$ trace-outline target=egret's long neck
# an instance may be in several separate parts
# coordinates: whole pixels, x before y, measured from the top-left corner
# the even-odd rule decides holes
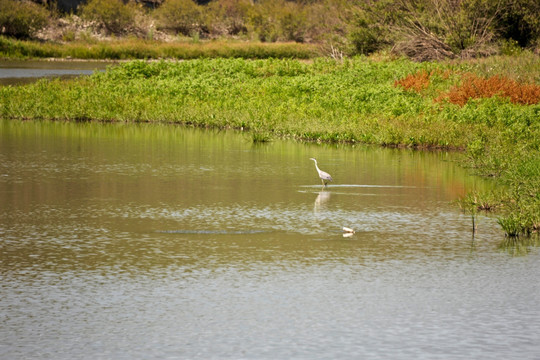
[[[315,160],[313,160],[316,168],[318,172],[319,170],[320,172],[320,170],[317,165],[317,161]]]

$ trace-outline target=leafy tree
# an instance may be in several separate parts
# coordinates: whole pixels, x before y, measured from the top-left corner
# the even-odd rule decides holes
[[[37,31],[41,29],[47,24],[49,15],[48,11],[43,7],[29,1],[0,0],[0,33],[18,38],[29,38]]]
[[[254,4],[249,0],[216,0],[209,3],[205,11],[208,15],[207,22],[214,33],[231,35],[246,34],[250,25],[250,20],[253,16],[255,11]]]
[[[540,2],[536,0],[506,0],[504,4],[498,24],[501,36],[505,39],[510,40],[515,40],[521,47],[534,46],[540,46]]]
[[[122,0],[89,0],[81,9],[81,16],[88,20],[95,21],[99,24],[104,27],[110,32],[114,34],[119,34],[125,32],[128,28],[133,26],[137,11],[134,3],[129,3],[125,4]]]
[[[373,21],[365,11],[356,11],[353,22],[354,26],[352,30],[350,31],[349,36],[354,52],[360,54],[367,55],[378,50],[385,45],[383,30],[376,21]]]

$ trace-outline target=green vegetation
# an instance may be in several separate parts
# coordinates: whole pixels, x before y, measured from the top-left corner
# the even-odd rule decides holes
[[[136,61],[109,68],[106,72],[70,81],[43,80],[31,85],[0,88],[0,117],[16,119],[48,119],[74,121],[166,122],[205,127],[228,128],[250,131],[254,142],[270,141],[272,137],[290,137],[306,141],[360,143],[423,148],[463,149],[464,163],[483,176],[491,176],[504,185],[504,191],[487,194],[470,194],[460,202],[464,209],[473,213],[483,210],[497,210],[500,225],[509,236],[529,235],[540,228],[540,96],[538,56],[524,52],[519,58],[510,59],[503,57],[465,62],[416,63],[405,59],[376,59],[363,57],[341,61],[320,58],[310,62],[294,60],[275,60],[210,59],[175,62],[152,62]],[[487,88],[465,102],[454,102],[451,93],[465,89],[463,79],[472,75],[481,80],[478,86]],[[513,76],[516,61],[521,66],[520,80]],[[493,92],[491,87],[502,84],[506,92]],[[522,97],[530,100],[526,102],[519,101]]]

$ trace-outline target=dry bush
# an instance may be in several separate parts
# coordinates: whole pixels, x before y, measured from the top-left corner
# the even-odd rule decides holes
[[[418,61],[440,60],[450,58],[470,58],[490,55],[496,52],[496,48],[492,42],[494,37],[493,24],[501,10],[498,2],[493,4],[482,0],[403,0],[390,3],[393,8],[386,9],[400,15],[394,17],[390,27],[396,38],[396,42],[393,50]]]
[[[396,87],[400,86],[407,90],[411,90],[419,93],[423,90],[428,88],[430,81],[431,73],[429,73],[425,70],[420,70],[414,74],[411,74],[402,79],[395,81],[394,86]]]
[[[421,62],[426,61],[450,59],[455,58],[456,55],[449,46],[432,34],[428,32],[422,32],[420,31],[416,32],[411,31],[401,36],[405,39],[398,42],[393,49],[396,53],[405,55],[413,60]]]
[[[466,104],[469,99],[483,98],[487,98],[495,96],[508,97],[512,103],[527,105],[538,104],[540,101],[540,85],[522,83],[506,77],[497,75],[489,78],[485,78],[479,77],[473,74],[465,74],[462,78],[462,84],[452,87],[448,93],[444,94],[436,100],[441,100],[446,99],[450,102],[462,106]]]

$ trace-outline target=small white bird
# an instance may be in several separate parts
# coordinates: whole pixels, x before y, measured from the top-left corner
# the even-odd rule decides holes
[[[343,237],[352,237],[354,235],[355,231],[352,229],[347,227],[343,227],[343,232],[344,230]]]
[[[315,164],[316,169],[320,178],[324,187],[325,186],[327,185],[327,182],[329,182],[333,181],[331,175],[319,169],[317,165],[317,160],[314,158],[310,158],[310,160],[313,160]]]

